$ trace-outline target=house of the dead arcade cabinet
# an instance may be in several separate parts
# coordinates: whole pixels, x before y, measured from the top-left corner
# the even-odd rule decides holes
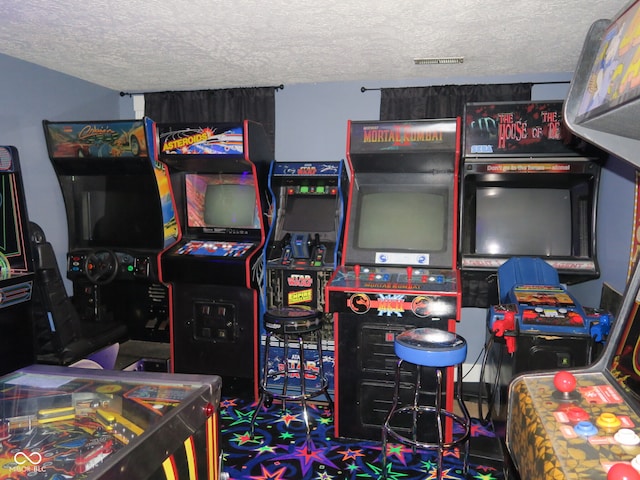
[[[28,240],[28,218],[17,148],[10,146],[0,146],[0,205],[2,240],[0,244],[0,329],[3,333],[0,337],[0,374],[5,374],[15,369],[29,365],[35,361],[34,344],[34,335],[29,308],[33,289],[34,273],[31,253]]]
[[[324,162],[273,162],[269,178],[269,191],[271,195],[274,215],[266,243],[265,254],[266,285],[265,292],[266,298],[265,305],[267,309],[294,306],[299,306],[324,312],[326,303],[325,296],[325,287],[341,259],[341,242],[344,229],[344,218],[349,181],[344,161],[328,161]],[[325,312],[322,335],[325,372],[329,385],[329,390],[333,391],[334,352],[333,315]],[[276,353],[268,360],[276,362],[284,358],[284,352],[273,341],[269,351]],[[307,362],[318,362],[316,347],[304,353]],[[261,351],[265,348],[264,344],[266,335],[261,335]],[[288,361],[294,364],[296,360],[291,357]],[[280,370],[279,366],[273,365],[274,370]]]
[[[265,236],[265,213],[263,209],[269,163],[273,160],[268,139],[261,124],[246,121],[237,123],[205,124],[159,124],[160,156],[169,166],[182,230],[182,239],[162,256],[163,279],[173,285],[173,366],[177,373],[214,373],[223,377],[224,392],[248,393],[255,394],[258,342],[259,289],[263,282],[263,263],[261,257]]]
[[[471,103],[466,105],[460,212],[460,258],[464,306],[488,307],[486,365],[484,375],[490,400],[489,412],[494,421],[503,421],[506,414],[506,389],[512,378],[519,373],[532,370],[581,366],[591,362],[593,354],[591,328],[599,312],[584,309],[563,286],[597,278],[599,271],[596,255],[596,217],[601,161],[598,150],[570,134],[563,122],[562,101],[540,102]]]
[[[73,282],[73,302],[83,322],[125,324],[127,339],[148,342],[150,346],[170,343],[169,289],[159,281],[159,254],[177,240],[178,233],[167,167],[157,161],[155,125],[149,118],[139,120],[125,120],[86,122],[43,122],[48,152],[61,188],[66,210],[68,228],[67,277]],[[139,351],[140,356],[145,357],[145,351]]]
[[[459,119],[382,122],[349,122],[347,155],[352,169],[342,262],[327,285],[327,311],[335,312],[336,360],[335,396],[336,406],[335,416],[336,434],[342,437],[378,439],[393,395],[395,365],[394,340],[396,335],[409,328],[426,326],[454,332],[460,312],[459,276],[456,265],[457,187],[460,136]],[[451,410],[453,401],[453,376],[448,371],[445,406]],[[405,386],[400,392],[406,401],[412,389]],[[433,392],[436,384],[425,382],[424,390]]]
[[[464,123],[464,147],[461,172],[460,233],[460,265],[463,288],[463,305],[485,308],[498,302],[496,274],[500,265],[513,256],[539,256],[556,269],[562,283],[571,284],[597,278],[599,271],[596,255],[596,209],[601,165],[597,150],[572,136],[563,125],[562,101],[547,102],[470,103],[466,105]]]
[[[521,478],[546,478],[639,479],[638,435],[640,431],[640,378],[639,374],[640,320],[638,296],[640,289],[640,269],[636,263],[633,274],[628,284],[604,351],[595,364],[587,368],[521,375],[510,385],[506,444]],[[640,169],[640,136],[638,132],[640,113],[640,72],[637,67],[640,56],[640,2],[635,1],[628,4],[612,21],[600,20],[591,25],[564,106],[565,123],[574,134]]]

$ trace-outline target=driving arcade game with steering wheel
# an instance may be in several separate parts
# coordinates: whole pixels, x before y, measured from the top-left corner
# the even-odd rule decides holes
[[[122,324],[126,327],[126,339],[144,342],[135,345],[137,355],[144,357],[147,349],[153,357],[167,359],[164,370],[168,369],[170,330],[169,288],[159,281],[159,254],[178,240],[178,230],[167,166],[157,161],[155,125],[149,118],[138,120],[125,120],[90,122],[43,122],[49,156],[60,184],[67,214],[68,231],[67,276],[73,283],[73,303],[83,322]]]

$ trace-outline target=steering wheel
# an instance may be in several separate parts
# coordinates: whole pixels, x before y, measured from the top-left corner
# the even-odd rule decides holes
[[[85,273],[88,280],[97,285],[104,285],[110,283],[116,278],[119,268],[119,262],[117,257],[113,251],[105,249],[91,252],[87,256],[85,262]]]

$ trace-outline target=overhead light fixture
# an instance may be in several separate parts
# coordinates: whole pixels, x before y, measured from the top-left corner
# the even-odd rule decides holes
[[[459,64],[464,62],[464,57],[460,56],[456,57],[442,57],[420,58],[414,58],[414,64],[417,65],[447,64]]]

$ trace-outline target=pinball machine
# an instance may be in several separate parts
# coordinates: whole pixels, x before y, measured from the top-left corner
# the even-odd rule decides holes
[[[46,365],[31,365],[0,377],[0,479],[90,479],[125,478],[133,480],[171,480],[199,478],[209,480],[227,478],[223,472],[219,438],[220,376],[180,375],[164,373],[114,371]]]

